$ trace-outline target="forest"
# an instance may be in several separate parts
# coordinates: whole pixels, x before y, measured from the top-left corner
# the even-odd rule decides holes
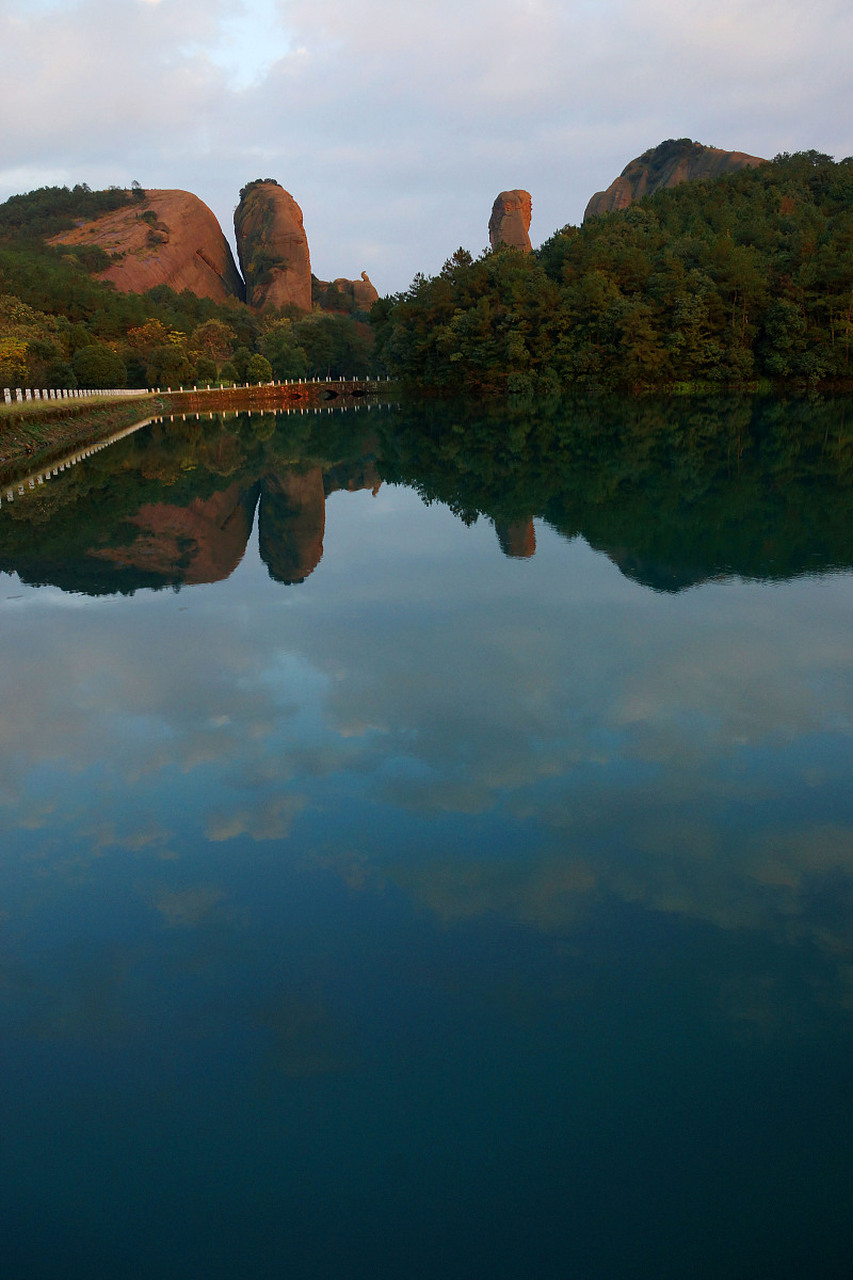
[[[435,278],[417,276],[408,290],[374,307],[379,360],[404,383],[423,392],[474,394],[553,393],[568,389],[637,391],[772,387],[777,385],[842,387],[850,384],[853,288],[853,157],[839,161],[814,151],[782,155],[762,166],[661,191],[627,208],[558,231],[532,254],[506,249],[475,258],[460,248]]]

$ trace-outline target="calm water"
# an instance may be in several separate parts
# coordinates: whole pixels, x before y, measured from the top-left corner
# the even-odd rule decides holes
[[[518,410],[489,418],[446,408],[157,423],[0,507],[0,1079],[0,1258],[8,1280],[372,1280],[376,1277],[566,1280],[847,1278],[853,1244],[853,437],[840,404],[679,404]]]

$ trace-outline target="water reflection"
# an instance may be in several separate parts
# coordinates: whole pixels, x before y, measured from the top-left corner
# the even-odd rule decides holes
[[[241,562],[258,512],[261,556],[274,579],[287,584],[304,581],[322,558],[325,498],[339,489],[376,488],[380,482],[373,459],[374,439],[351,427],[347,414],[318,413],[277,419],[274,415],[240,415],[206,421],[194,418],[156,422],[152,428],[86,460],[85,464],[5,506],[0,527],[0,564],[29,582],[48,583],[94,595],[162,586],[195,585],[225,580]],[[288,424],[276,433],[276,421]]]
[[[853,423],[844,400],[780,402],[776,399],[720,399],[697,401],[561,402],[485,413],[468,406],[415,407],[393,421],[379,444],[383,477],[413,485],[426,499],[443,501],[465,521],[485,513],[494,520],[502,548],[510,555],[530,555],[533,545],[532,517],[542,518],[566,537],[583,536],[589,544],[606,552],[627,576],[657,590],[677,590],[723,574],[773,579],[850,565],[853,552],[850,517],[853,494]]]
[[[844,401],[723,400],[698,402],[579,403],[485,411],[444,405],[375,412],[368,414],[237,415],[224,419],[165,422],[87,460],[76,472],[4,506],[0,523],[0,564],[31,582],[47,582],[93,594],[222,580],[240,563],[258,513],[261,556],[275,581],[298,584],[315,570],[322,557],[326,498],[339,490],[377,489],[382,480],[411,485],[428,501],[440,500],[468,524],[483,514],[493,522],[500,549],[511,558],[530,559],[536,550],[535,518],[606,553],[627,577],[658,590],[676,591],[723,575],[774,580],[849,566],[853,560],[853,438]]]
[[[440,410],[364,416],[162,424],[0,513],[0,605],[0,813],[0,1016],[7,1086],[0,1107],[17,1274],[77,1276],[101,1256],[114,1275],[273,1275],[283,1256],[298,1274],[539,1275],[690,1276],[807,1274],[819,1237],[822,1274],[841,1277],[851,1245],[847,1208],[853,996],[853,811],[850,798],[853,691],[850,482],[843,407],[788,406],[631,407],[620,420],[598,405],[490,417]]]

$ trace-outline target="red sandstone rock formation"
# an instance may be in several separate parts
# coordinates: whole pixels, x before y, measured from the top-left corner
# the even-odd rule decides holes
[[[506,556],[513,558],[530,558],[535,554],[536,546],[536,540],[533,520],[508,522],[495,521],[495,527],[500,547]]]
[[[325,521],[325,495],[323,469],[318,466],[307,472],[289,471],[264,478],[259,519],[259,548],[261,557],[273,579],[286,584],[300,583],[311,574],[322,558]]]
[[[531,243],[528,235],[531,220],[532,208],[532,198],[528,192],[520,189],[500,192],[494,203],[489,223],[489,233],[490,245],[494,251],[502,244],[526,252],[531,252]]]
[[[247,491],[244,485],[236,483],[204,500],[195,498],[185,507],[164,503],[144,504],[128,521],[141,531],[131,544],[121,547],[92,549],[89,554],[125,566],[129,565],[151,574],[162,574],[165,581],[178,581],[188,584],[211,583],[226,580],[241,562],[251,531],[258,494],[257,485]]]
[[[311,311],[312,289],[309,249],[301,209],[289,193],[272,180],[252,182],[244,188],[234,218],[239,259],[246,283],[246,299],[250,306],[259,310],[270,307],[294,306],[304,311]]]
[[[366,271],[362,271],[360,280],[346,281],[339,280],[335,282],[339,287],[344,283],[351,288],[354,302],[358,310],[368,311],[374,302],[378,300],[379,295],[377,290],[370,280]]]
[[[338,278],[331,282],[313,278],[313,299],[321,307],[331,310],[341,310],[345,312],[359,311],[368,312],[373,304],[379,298],[378,292],[366,273],[362,271],[360,280],[352,280],[344,278]]]
[[[729,152],[697,143],[687,138],[663,142],[630,162],[619,177],[604,191],[598,192],[592,196],[585,211],[584,220],[607,212],[627,208],[632,202],[663,188],[671,188],[685,181],[717,178],[726,173],[767,163],[761,158],[738,152]]]
[[[243,286],[230,249],[214,214],[197,196],[183,190],[150,190],[143,201],[131,200],[120,208],[54,237],[50,244],[96,245],[114,257],[115,261],[99,275],[100,280],[111,281],[121,292],[143,292],[163,283],[178,292],[185,290],[220,303],[231,297],[243,298]]]

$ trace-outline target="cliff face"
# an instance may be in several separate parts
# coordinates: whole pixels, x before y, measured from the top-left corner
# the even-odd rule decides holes
[[[663,188],[671,188],[683,182],[717,178],[726,173],[763,164],[766,160],[743,153],[708,147],[688,139],[666,141],[647,151],[629,163],[618,178],[605,190],[593,195],[585,210],[584,219],[628,207],[632,202]]]
[[[489,222],[489,238],[491,247],[494,251],[501,244],[527,252],[531,252],[531,243],[528,235],[532,213],[532,199],[530,193],[519,188],[499,193],[495,200]]]
[[[96,245],[115,257],[115,261],[99,275],[100,279],[112,282],[122,293],[141,293],[163,283],[178,292],[185,290],[220,303],[231,297],[243,298],[244,288],[230,249],[214,214],[197,196],[183,190],[150,190],[143,201],[132,200],[120,208],[54,237],[49,244]]]
[[[254,308],[294,306],[304,311],[311,311],[311,269],[307,237],[304,229],[302,211],[291,195],[273,181],[250,183],[244,190],[234,217],[238,254],[246,285],[246,301]]]

